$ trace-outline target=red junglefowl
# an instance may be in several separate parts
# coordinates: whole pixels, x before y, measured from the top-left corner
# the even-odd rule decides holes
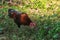
[[[13,19],[14,19],[14,22],[18,25],[16,26],[20,27],[20,25],[26,25],[32,27],[34,26],[35,28],[36,24],[37,23],[32,22],[31,20],[26,13],[22,12],[19,12],[13,9],[8,9],[8,16]]]

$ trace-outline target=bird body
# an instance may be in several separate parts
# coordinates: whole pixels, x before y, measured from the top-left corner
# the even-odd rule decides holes
[[[22,12],[18,12],[18,11],[12,9],[8,9],[8,16],[13,19],[14,19],[14,21],[18,26],[19,28],[21,24],[22,25],[26,25],[31,26],[31,24],[34,24],[32,26],[35,26],[35,23],[31,21],[31,20],[26,13]]]

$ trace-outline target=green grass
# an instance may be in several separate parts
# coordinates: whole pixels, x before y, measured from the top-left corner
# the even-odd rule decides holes
[[[24,0],[22,2],[25,4],[19,5],[18,6],[11,6],[11,7],[9,7],[7,4],[2,5],[5,7],[0,9],[0,28],[3,28],[1,31],[3,30],[5,33],[4,33],[4,36],[6,36],[6,40],[60,40],[60,14],[59,13],[60,13],[60,5],[58,3],[60,2],[59,0],[57,1],[57,0],[52,0],[52,1],[51,0],[48,1],[48,0],[38,0],[37,2],[36,0],[31,0],[31,1],[28,0],[28,2],[26,2],[31,4],[26,4]],[[28,14],[32,21],[36,22],[37,25],[36,28],[31,29],[29,26],[23,26],[23,25],[21,25],[21,28],[18,28],[17,25],[14,23],[14,21],[8,17],[8,12],[7,12],[8,8],[12,8],[12,9],[15,9],[19,11],[26,12]],[[57,3],[54,3],[54,2],[57,2]],[[23,7],[21,8],[21,6]],[[47,6],[48,5],[48,6]],[[4,29],[4,30],[3,29]]]

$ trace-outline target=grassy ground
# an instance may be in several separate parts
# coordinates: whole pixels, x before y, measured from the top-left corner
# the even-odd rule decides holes
[[[2,5],[2,8],[0,8],[0,33],[3,31],[5,33],[0,35],[0,40],[60,40],[60,13],[59,15],[60,11],[60,0],[37,0],[39,1],[33,0],[25,0],[27,1],[23,0],[22,0],[21,4],[18,5],[17,3],[17,6],[12,6],[14,5],[10,6],[6,3]],[[18,28],[16,24],[15,24],[13,20],[8,17],[8,13],[7,12],[8,8],[11,8],[19,11],[26,12],[28,14],[32,21],[36,22],[37,26],[36,25],[36,29],[32,29],[28,27],[30,26],[25,26],[21,25],[21,28]]]

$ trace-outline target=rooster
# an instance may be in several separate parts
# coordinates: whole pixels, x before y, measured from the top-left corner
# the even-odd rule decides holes
[[[28,14],[23,12],[19,12],[13,9],[8,9],[8,17],[9,15],[10,19],[11,17],[20,29],[20,25],[26,25],[31,27],[35,27],[36,25],[36,23],[32,22],[32,21],[28,16]]]

